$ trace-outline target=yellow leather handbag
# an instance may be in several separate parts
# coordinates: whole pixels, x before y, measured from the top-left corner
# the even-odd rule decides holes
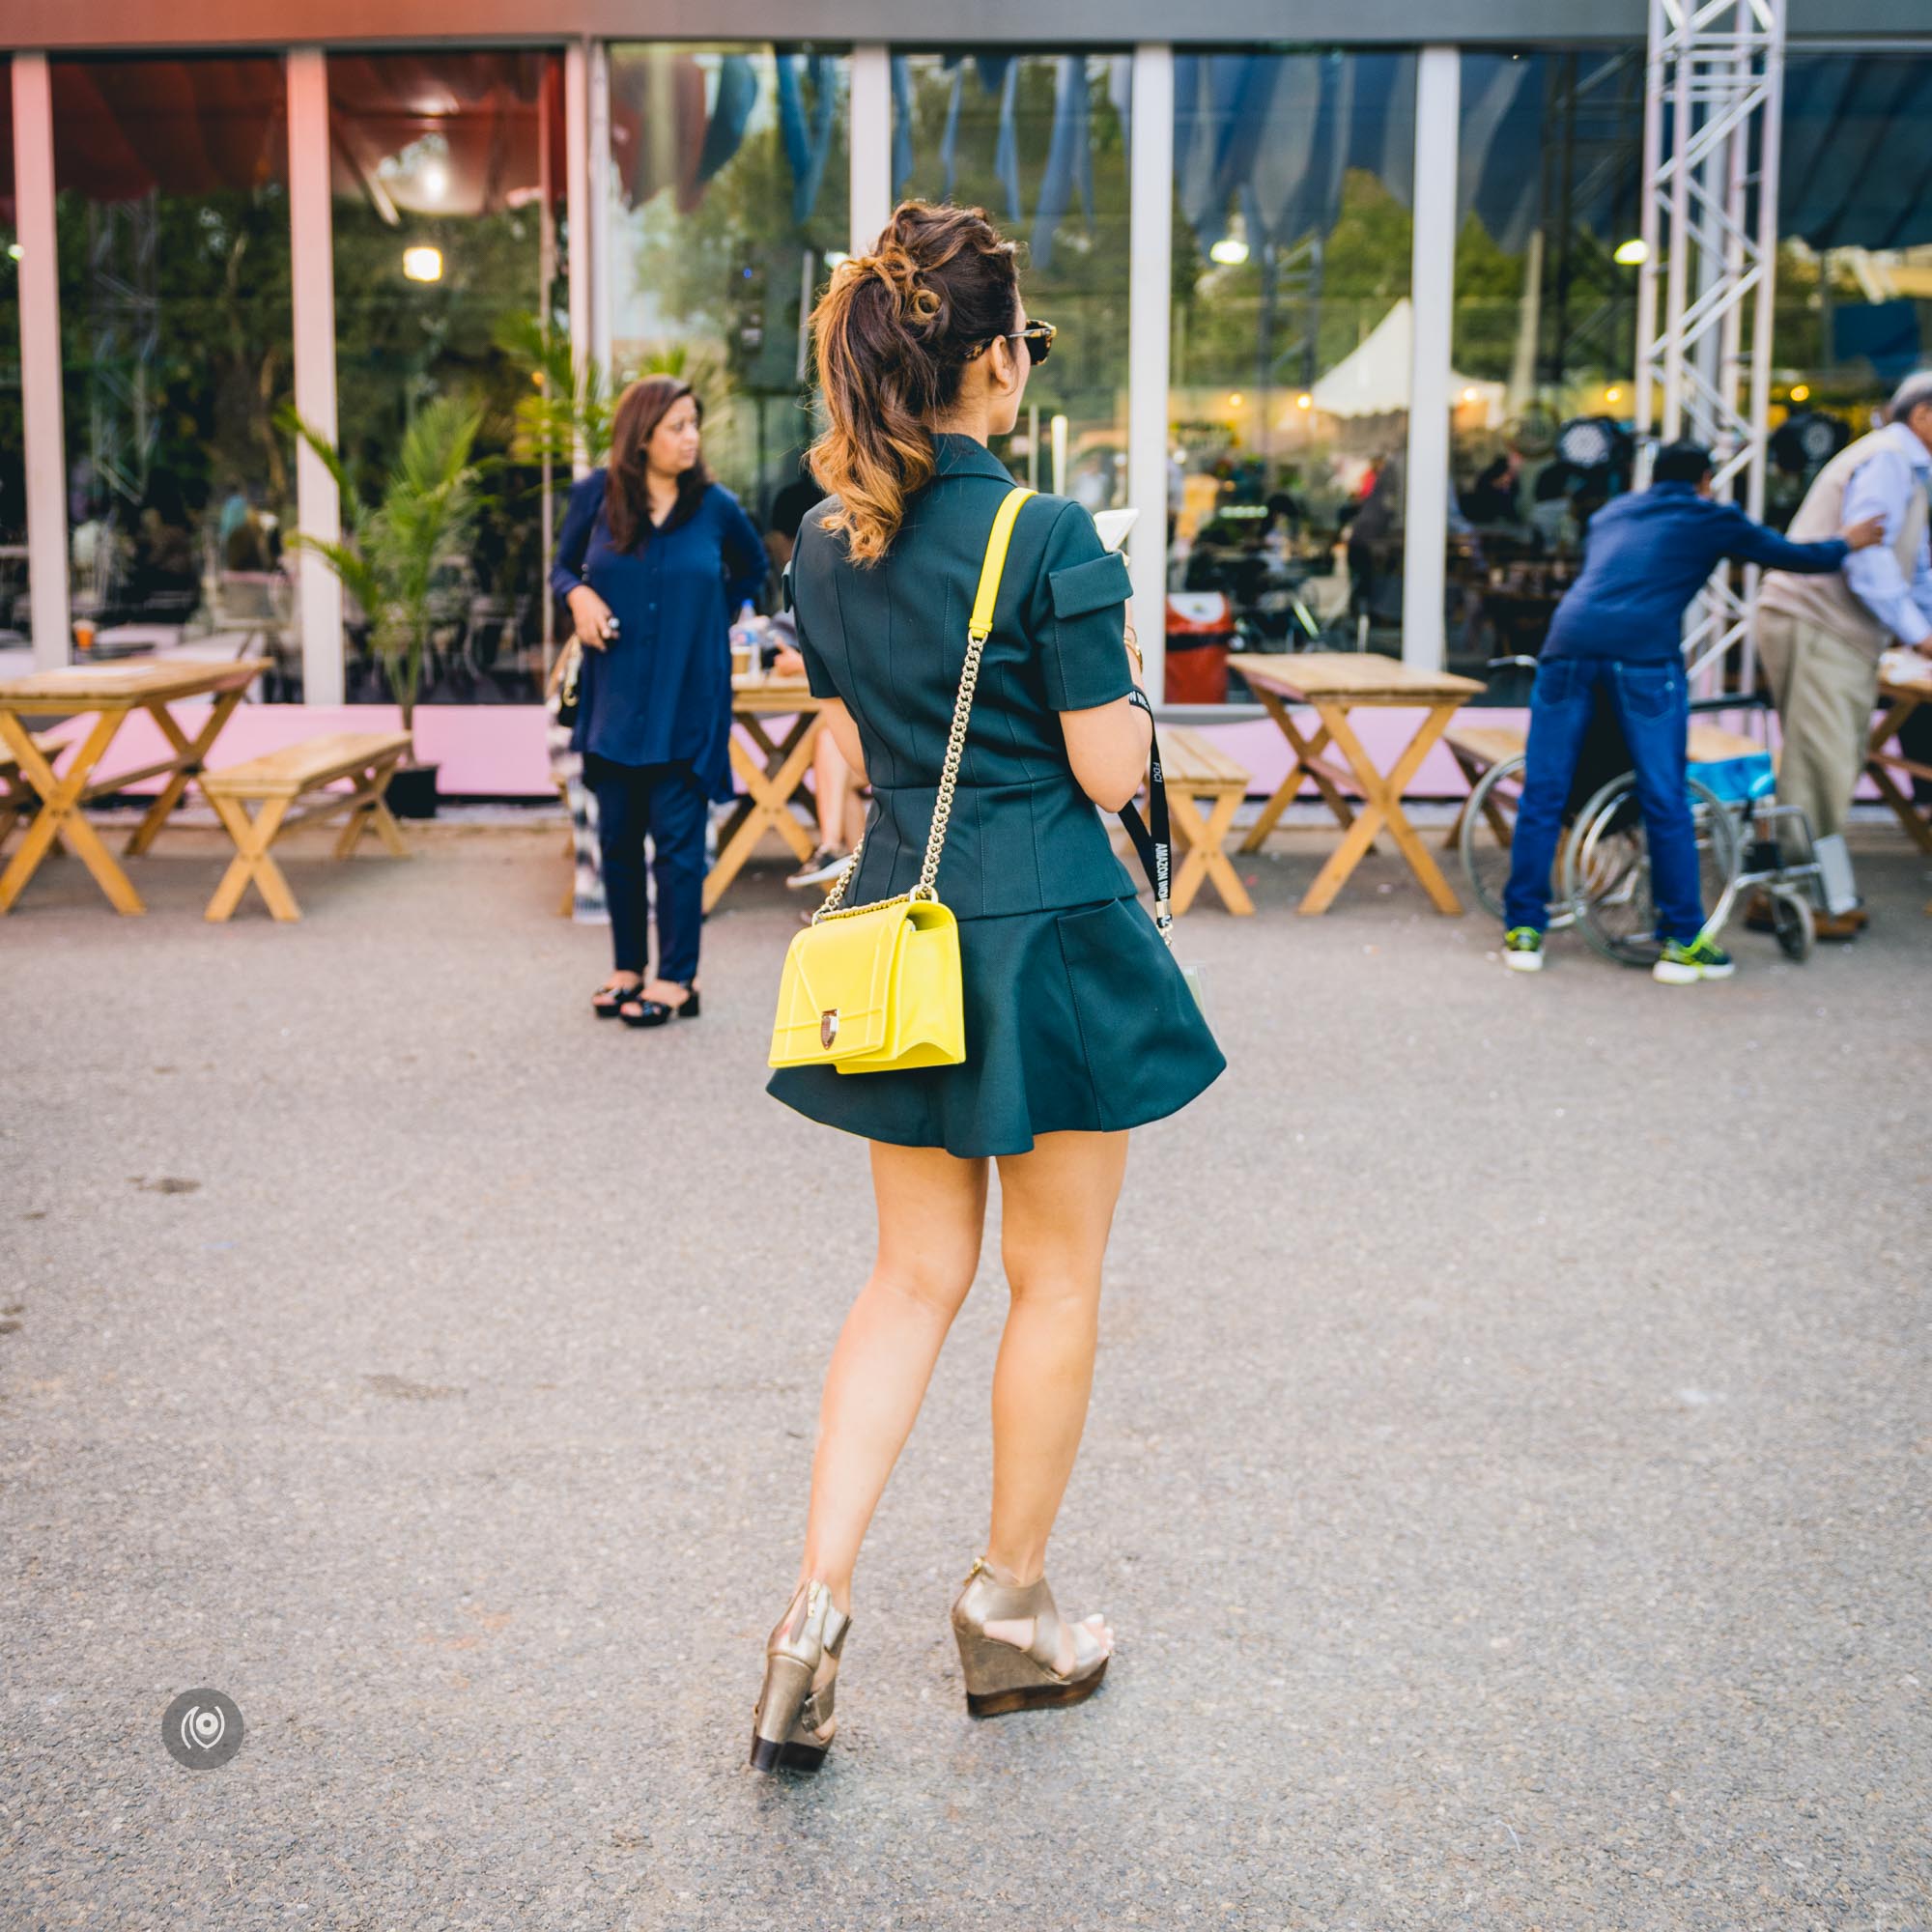
[[[966,1059],[958,934],[954,915],[937,899],[935,883],[960,764],[977,678],[1016,516],[1032,491],[1016,487],[1003,499],[991,531],[969,626],[968,644],[920,879],[908,893],[865,906],[840,907],[845,882],[857,873],[863,839],[841,880],[786,952],[768,1063],[773,1067],[831,1065],[844,1074],[958,1064]]]

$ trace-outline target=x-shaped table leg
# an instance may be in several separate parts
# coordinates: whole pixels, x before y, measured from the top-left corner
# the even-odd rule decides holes
[[[1411,741],[1386,776],[1379,773],[1349,723],[1346,706],[1333,700],[1317,703],[1316,710],[1347,760],[1362,790],[1366,805],[1297,907],[1303,915],[1325,912],[1342,886],[1369,849],[1375,833],[1384,824],[1438,911],[1453,916],[1463,909],[1402,809],[1402,798],[1407,784],[1459,708],[1455,703],[1432,706]]]
[[[739,721],[767,755],[762,767],[734,735],[729,746],[730,762],[748,788],[744,808],[731,819],[715,863],[703,882],[702,908],[709,912],[751,856],[768,827],[775,827],[801,861],[810,858],[814,843],[793,816],[788,807],[810,767],[822,716],[816,710],[799,712],[781,744],[775,744],[753,716]]]
[[[1320,754],[1331,740],[1327,723],[1304,739],[1283,696],[1264,687],[1254,687],[1256,695],[1289,743],[1292,754],[1290,771],[1265,805],[1241,844],[1241,852],[1257,852],[1298,791],[1303,775],[1311,779],[1340,823],[1347,829],[1355,817],[1350,802],[1320,763]]]
[[[92,774],[128,714],[122,710],[101,711],[76,751],[64,778],[58,775],[15,716],[0,709],[0,739],[14,755],[24,778],[44,803],[28,827],[22,842],[0,877],[0,915],[10,910],[57,838],[64,839],[92,874],[115,909],[126,916],[144,912],[143,901],[80,810]]]
[[[1904,827],[1924,852],[1932,853],[1932,820],[1921,814],[1910,792],[1899,785],[1891,774],[1893,766],[1918,774],[1914,762],[1904,756],[1902,746],[1895,753],[1889,749],[1906,723],[1924,700],[1915,696],[1893,700],[1873,730],[1868,749],[1866,771]]]
[[[1238,915],[1253,914],[1253,903],[1222,845],[1243,793],[1232,789],[1217,794],[1205,822],[1192,796],[1180,787],[1169,790],[1169,814],[1187,847],[1171,888],[1171,910],[1177,918],[1190,907],[1204,879],[1211,877],[1229,912]]]
[[[240,690],[218,694],[201,729],[191,741],[179,725],[163,701],[143,706],[177,754],[177,764],[124,847],[125,856],[144,855],[182,798],[190,780],[200,774],[207,753],[244,694]]]

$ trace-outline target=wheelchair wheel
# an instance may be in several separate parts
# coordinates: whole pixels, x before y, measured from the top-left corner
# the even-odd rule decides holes
[[[1463,818],[1458,841],[1461,864],[1474,898],[1491,917],[1500,922],[1505,919],[1504,895],[1511,868],[1512,849],[1499,838],[1485,808],[1494,809],[1513,824],[1527,758],[1520,753],[1492,765],[1473,785]],[[1563,929],[1574,922],[1574,909],[1569,899],[1557,898],[1548,907],[1548,930]]]
[[[1606,783],[1583,808],[1563,864],[1564,891],[1576,912],[1576,923],[1593,948],[1616,962],[1648,967],[1660,956],[1648,851],[1633,776],[1627,774]],[[1738,829],[1729,808],[1705,786],[1693,780],[1687,781],[1699,862],[1700,894],[1708,912],[1703,932],[1716,933],[1725,924],[1735,894],[1741,856]]]
[[[1815,943],[1815,917],[1809,898],[1800,892],[1774,891],[1771,896],[1776,940],[1785,955],[1795,963],[1803,963],[1809,957]]]

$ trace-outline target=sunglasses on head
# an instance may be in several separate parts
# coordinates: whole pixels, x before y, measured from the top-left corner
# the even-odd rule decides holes
[[[1031,366],[1037,367],[1047,360],[1057,330],[1056,325],[1037,319],[1022,330],[1007,332],[996,339],[1024,342]]]

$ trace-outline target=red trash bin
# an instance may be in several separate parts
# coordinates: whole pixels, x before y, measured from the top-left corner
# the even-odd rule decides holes
[[[1236,632],[1234,612],[1227,594],[1218,592],[1171,592],[1166,599],[1166,646],[1164,701],[1174,703],[1217,703],[1226,701],[1228,685],[1227,664]]]

